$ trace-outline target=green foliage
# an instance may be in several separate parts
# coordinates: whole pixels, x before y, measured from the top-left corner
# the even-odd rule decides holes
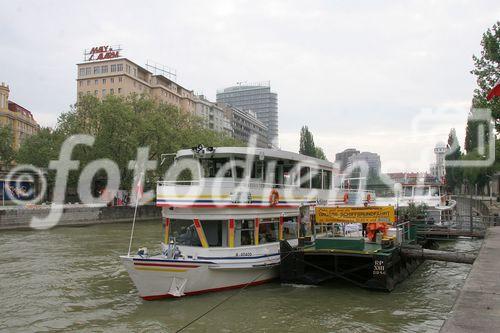
[[[0,125],[0,165],[8,165],[14,161],[16,153],[13,147],[13,134],[12,129],[10,125],[4,126]]]
[[[398,210],[398,216],[404,221],[412,221],[421,220],[425,218],[428,207],[427,205],[423,204],[416,205],[415,203],[408,203],[410,204],[406,207],[399,207]]]
[[[497,21],[494,25],[483,34],[481,42],[482,49],[480,56],[473,56],[474,68],[471,73],[475,75],[477,79],[477,83],[478,87],[474,90],[473,103],[473,107],[478,108],[488,108],[492,110],[492,115],[495,120],[496,131],[500,133],[500,98],[494,98],[490,101],[486,101],[486,97],[500,77],[500,21]],[[473,145],[468,146],[467,139],[473,139],[470,137],[466,139],[466,150],[469,151],[477,147]]]
[[[315,147],[315,157],[323,160],[327,160],[326,156],[322,148],[318,147]]]
[[[64,139],[60,132],[54,131],[50,128],[41,128],[36,134],[25,139],[18,152],[17,153],[17,163],[22,164],[30,164],[43,169],[47,169],[49,164],[50,160],[57,160],[58,158],[60,147]],[[47,171],[47,183],[49,188],[52,188],[55,182],[55,171]]]
[[[326,156],[323,151],[321,147],[316,147],[314,141],[312,133],[311,133],[306,125],[301,128],[300,139],[300,144],[299,153],[308,156],[315,157],[320,159],[327,160]]]
[[[500,78],[500,73],[498,70],[500,67],[500,21],[497,21],[494,25],[483,34],[481,41],[482,50],[479,56],[473,55],[474,69],[470,72],[475,75],[477,80],[477,87],[474,91],[472,103],[473,108],[470,113],[470,116],[483,111],[474,109],[490,109],[494,120],[496,132],[500,132],[500,98],[496,97],[489,101],[485,98]],[[481,187],[487,184],[494,172],[500,170],[499,155],[499,140],[495,139],[496,145],[496,151],[495,162],[493,166],[477,168],[466,168],[460,171],[463,173],[462,178],[470,184],[476,184]],[[466,154],[462,156],[462,160],[485,160],[489,157],[479,153],[478,133],[480,122],[468,120],[466,129],[465,146]],[[488,126],[484,123],[484,139],[488,141]],[[489,151],[488,147],[484,147],[487,153]]]
[[[103,100],[99,100],[92,96],[83,96],[77,105],[73,106],[70,111],[60,115],[55,130],[43,129],[24,143],[19,154],[19,163],[29,163],[45,169],[48,165],[49,161],[57,159],[60,147],[65,138],[75,134],[89,134],[95,137],[95,141],[92,147],[81,145],[76,146],[72,155],[72,159],[80,161],[80,170],[70,173],[69,186],[76,188],[80,171],[89,163],[95,160],[107,158],[117,163],[120,170],[122,182],[121,189],[129,189],[132,183],[133,171],[128,169],[128,161],[136,159],[138,147],[150,147],[149,159],[159,161],[162,153],[173,153],[180,149],[193,147],[201,143],[207,146],[238,146],[243,144],[223,134],[202,128],[200,119],[171,105],[158,102],[146,96],[133,95],[127,98],[110,95]],[[168,161],[163,166],[158,165],[157,170],[148,174],[147,181],[151,187],[165,172],[172,161]],[[106,175],[96,175],[101,177]]]

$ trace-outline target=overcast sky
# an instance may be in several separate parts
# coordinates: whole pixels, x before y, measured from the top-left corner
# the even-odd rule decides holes
[[[273,90],[278,93],[280,147],[297,152],[300,127],[307,124],[314,135],[315,142],[326,151],[328,159],[333,160],[335,153],[350,147],[381,154],[383,171],[425,171],[432,160],[432,149],[437,141],[445,141],[451,127],[456,127],[459,138],[463,142],[466,117],[475,83],[470,71],[473,67],[472,54],[480,53],[480,40],[483,32],[500,18],[500,1],[336,1],[147,1],[22,1],[0,0],[1,39],[0,66],[0,80],[10,84],[12,100],[32,111],[42,126],[53,126],[61,112],[67,111],[76,98],[76,63],[83,61],[83,49],[100,45],[122,45],[123,55],[140,64],[151,60],[176,69],[179,83],[214,100],[216,90],[243,81],[251,82],[270,80]]]

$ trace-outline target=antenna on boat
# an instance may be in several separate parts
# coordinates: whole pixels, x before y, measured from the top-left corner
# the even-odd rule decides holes
[[[136,220],[138,205],[140,196],[142,195],[142,180],[144,176],[144,171],[142,171],[139,176],[139,177],[136,188],[136,198],[134,214],[132,227],[131,232],[129,245],[127,257],[131,257],[130,256],[131,249]]]

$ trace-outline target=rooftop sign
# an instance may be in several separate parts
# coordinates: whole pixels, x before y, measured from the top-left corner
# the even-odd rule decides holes
[[[97,46],[93,47],[89,50],[85,50],[84,55],[84,60],[87,61],[108,60],[108,59],[119,58],[121,49],[118,45],[118,47],[114,47],[107,45],[105,46]]]

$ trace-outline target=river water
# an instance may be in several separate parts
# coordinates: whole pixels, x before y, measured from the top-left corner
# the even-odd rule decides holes
[[[238,291],[230,291],[168,300],[148,302],[140,299],[119,260],[118,256],[127,252],[131,224],[106,224],[79,228],[73,227],[62,227],[44,231],[5,231],[0,233],[0,331],[21,332],[58,330],[63,331],[109,331],[174,332],[216,304],[234,293],[239,293],[185,330],[195,332],[381,332],[437,332],[447,317],[470,269],[469,265],[438,262],[426,262],[391,293],[368,291],[339,281],[316,287],[281,285],[277,282]],[[134,251],[140,246],[147,246],[152,251],[159,248],[161,226],[158,221],[140,222],[135,229]],[[444,248],[466,251],[478,251],[481,241],[459,240],[442,244]]]

